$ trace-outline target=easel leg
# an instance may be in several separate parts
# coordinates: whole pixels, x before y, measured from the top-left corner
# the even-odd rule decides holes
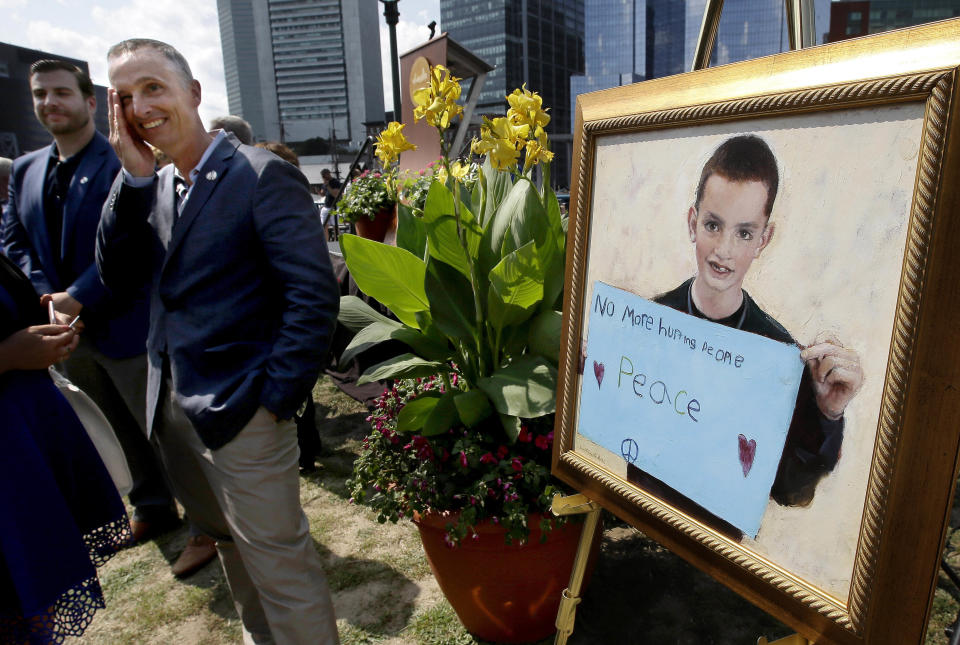
[[[581,600],[579,596],[601,510],[597,504],[588,500],[582,493],[564,497],[556,496],[552,504],[553,514],[566,515],[578,513],[586,513],[568,588],[563,591],[555,624],[557,629],[554,645],[565,645],[574,628],[576,609]]]

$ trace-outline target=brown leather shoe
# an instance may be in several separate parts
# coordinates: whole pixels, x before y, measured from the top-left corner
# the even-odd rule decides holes
[[[156,520],[144,520],[132,519],[130,523],[134,544],[139,544],[153,539],[163,534],[180,527],[182,521],[175,515],[172,514],[164,519]]]
[[[189,537],[186,547],[171,567],[171,571],[175,577],[180,578],[188,577],[199,570],[216,557],[217,553],[214,539],[205,535],[198,535]]]

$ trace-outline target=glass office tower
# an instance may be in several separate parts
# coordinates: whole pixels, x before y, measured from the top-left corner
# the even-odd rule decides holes
[[[383,121],[383,91],[380,56],[378,2],[343,0],[218,0],[219,21],[230,112],[249,120],[258,139],[298,142],[315,137],[332,138],[358,143],[366,137],[363,121]]]

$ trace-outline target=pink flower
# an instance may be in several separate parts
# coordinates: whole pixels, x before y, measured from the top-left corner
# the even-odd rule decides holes
[[[521,425],[520,431],[518,436],[518,440],[525,443],[529,443],[533,440],[533,436],[529,432],[525,425]]]
[[[509,451],[505,446],[501,445],[498,448],[497,453],[497,457],[500,459],[504,459],[509,453]]]
[[[497,462],[497,458],[491,453],[487,451],[480,459],[480,463],[484,464],[495,463]]]
[[[542,450],[547,450],[550,446],[550,440],[548,436],[542,435],[538,435],[535,440],[535,445]]]
[[[465,470],[468,466],[468,462],[467,457],[464,451],[462,451],[461,450],[459,460],[461,465]]]
[[[521,457],[514,457],[511,462],[511,467],[512,465],[513,470],[518,472],[522,470],[523,467],[521,461]]]
[[[412,442],[415,448],[418,457],[421,461],[434,460],[434,453],[427,439],[421,435],[414,435]]]

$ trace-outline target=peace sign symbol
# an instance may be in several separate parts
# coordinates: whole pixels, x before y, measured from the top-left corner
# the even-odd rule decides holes
[[[634,439],[627,438],[622,441],[621,446],[621,454],[625,460],[634,464],[638,456],[639,448],[637,443]]]

